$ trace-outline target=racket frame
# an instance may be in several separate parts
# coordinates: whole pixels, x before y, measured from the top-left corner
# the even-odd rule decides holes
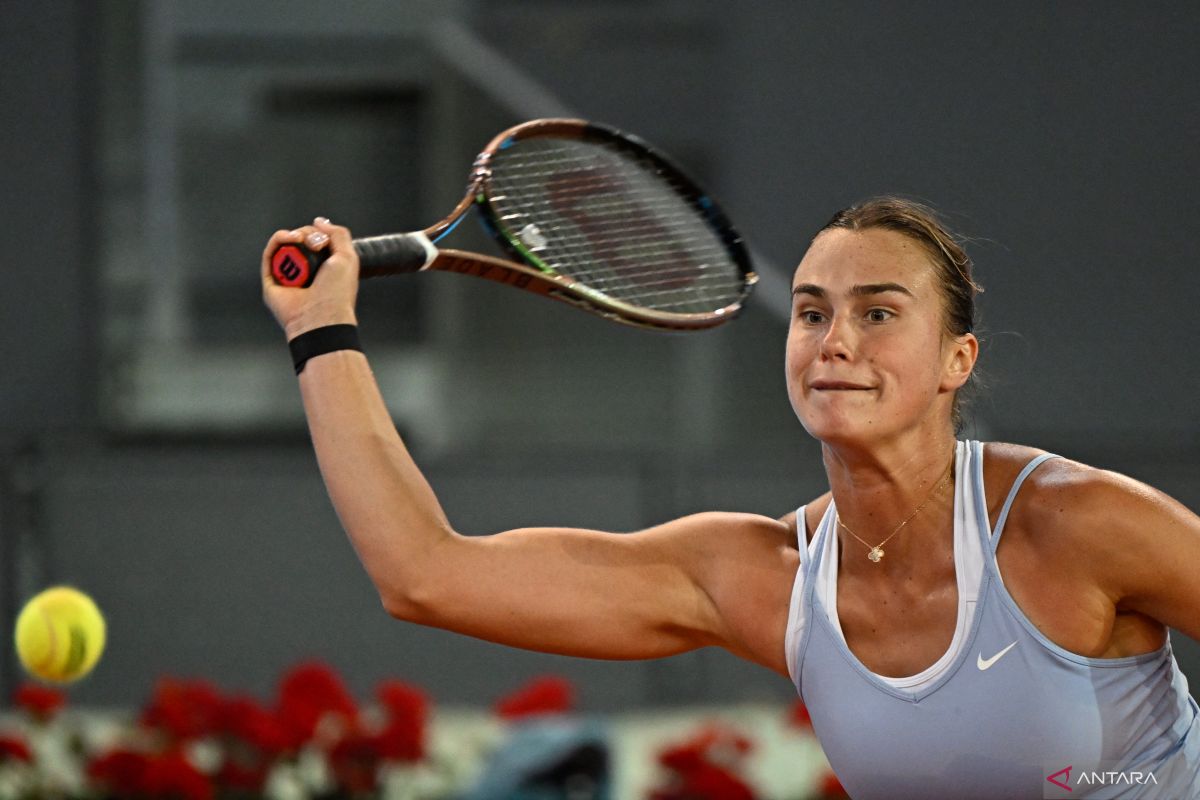
[[[736,316],[758,279],[743,241],[719,206],[677,165],[642,139],[612,127],[578,119],[550,118],[529,121],[506,130],[494,137],[476,158],[468,193],[455,212],[464,213],[467,206],[473,203],[489,232],[522,268],[517,276],[494,278],[577,306],[617,321],[658,330],[692,330],[714,327]],[[700,212],[721,241],[739,271],[742,281],[741,291],[733,301],[724,307],[701,313],[663,312],[628,303],[561,274],[545,263],[502,223],[491,201],[491,161],[494,155],[517,141],[539,137],[570,138],[611,144],[653,164],[655,171],[667,178],[686,200]],[[543,287],[532,285],[539,278],[551,282]],[[471,272],[489,278],[494,272],[489,268],[486,274]],[[439,224],[437,236],[449,230]],[[527,274],[531,276],[528,284],[521,285]]]
[[[672,161],[639,138],[608,126],[577,119],[551,118],[528,121],[498,133],[475,158],[464,197],[446,217],[420,232],[354,239],[354,245],[361,258],[361,278],[433,270],[471,275],[519,288],[573,305],[611,320],[638,327],[666,331],[698,330],[717,326],[737,315],[758,279],[744,243],[718,205]],[[658,311],[620,300],[552,269],[506,228],[491,202],[492,161],[496,154],[518,141],[541,137],[570,138],[611,143],[651,163],[695,207],[724,245],[742,280],[741,290],[729,304],[703,313]],[[474,206],[487,230],[513,260],[507,260],[468,251],[438,248],[436,243],[450,232]],[[375,264],[369,254],[373,246],[389,249],[398,242],[406,246],[410,256],[404,263],[383,261]],[[288,245],[289,249],[301,252],[299,245]],[[310,267],[314,274],[319,262]]]

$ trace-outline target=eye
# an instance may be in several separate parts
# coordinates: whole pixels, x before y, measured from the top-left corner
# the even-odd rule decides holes
[[[887,309],[879,308],[872,308],[867,313],[867,317],[869,321],[878,323],[879,322],[884,322],[894,316],[894,312]]]
[[[797,319],[806,324],[811,325],[817,325],[822,323],[825,319],[823,314],[819,311],[811,309],[802,310],[797,313]]]

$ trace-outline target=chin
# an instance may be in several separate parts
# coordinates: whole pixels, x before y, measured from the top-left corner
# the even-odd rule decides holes
[[[833,415],[825,413],[818,415],[798,415],[800,422],[809,435],[823,443],[862,442],[878,437],[880,431],[878,425],[871,424],[871,421],[844,415]]]

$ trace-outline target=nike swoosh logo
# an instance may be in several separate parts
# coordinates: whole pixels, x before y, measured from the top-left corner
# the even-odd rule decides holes
[[[992,666],[1002,657],[1018,643],[1015,641],[988,659],[984,659],[980,651],[977,660],[977,666],[980,671],[987,670]]]

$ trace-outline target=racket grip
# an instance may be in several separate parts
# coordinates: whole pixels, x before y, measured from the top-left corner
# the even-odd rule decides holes
[[[406,234],[394,234],[355,239],[353,243],[360,260],[360,275],[365,278],[383,275],[406,273],[419,271],[432,261],[437,254],[436,248],[424,233],[410,233]]]
[[[436,249],[423,233],[411,234],[397,234],[364,238],[353,240],[353,246],[360,259],[360,278],[419,271],[436,256]],[[277,249],[271,258],[271,274],[276,283],[283,286],[304,287],[311,285],[320,267],[329,257],[329,250],[313,251],[301,244],[288,244]]]

